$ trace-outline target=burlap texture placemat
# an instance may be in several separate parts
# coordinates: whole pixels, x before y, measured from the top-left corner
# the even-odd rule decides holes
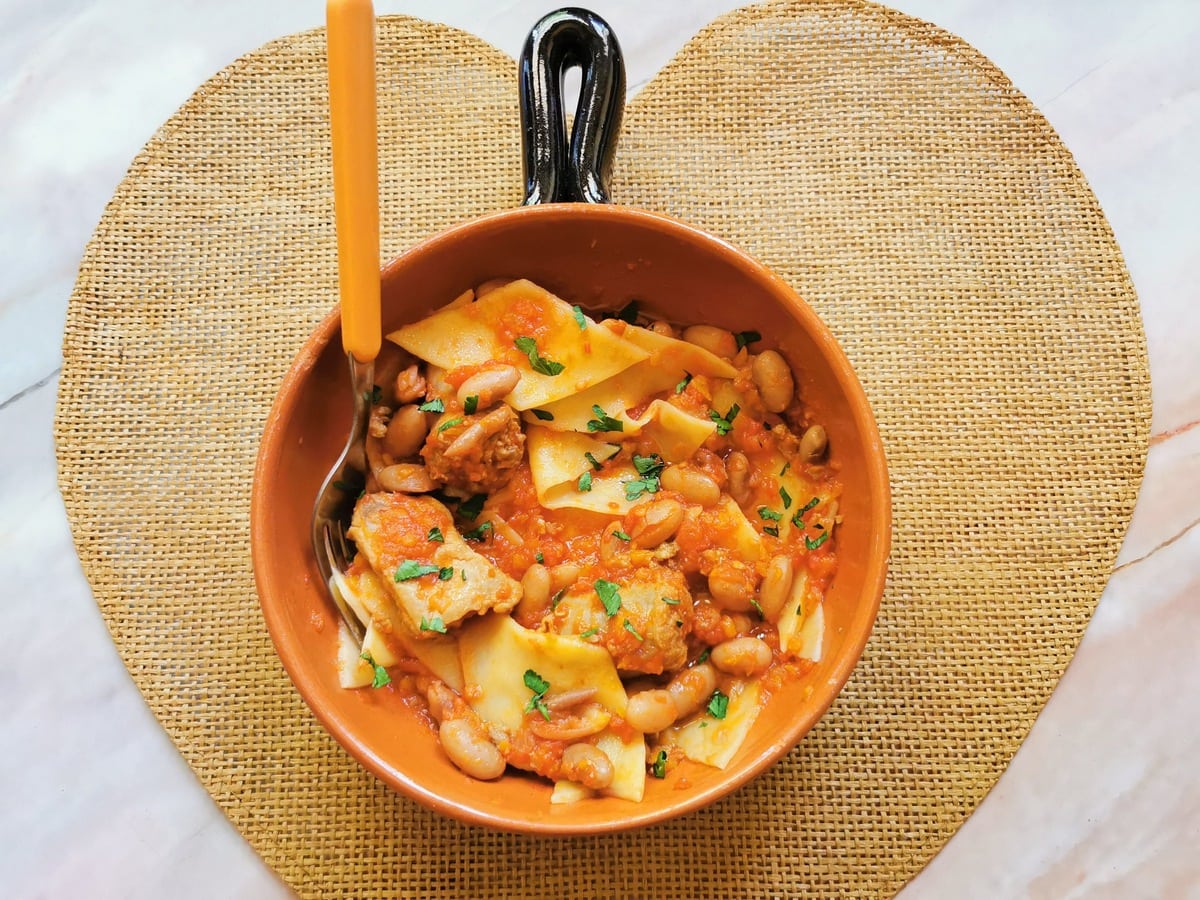
[[[1108,576],[1131,513],[1144,462],[1150,413],[1146,352],[1135,293],[1103,213],[1066,148],[1036,109],[986,60],[951,34],[881,7],[844,0],[770,4],[726,15],[699,34],[629,105],[613,188],[618,201],[674,214],[741,245],[783,274],[828,322],[860,374],[880,422],[893,474],[896,528],[889,586],[866,655],[829,715],[783,763],[712,809],[634,834],[559,841],[494,833],[449,822],[388,791],[339,749],[299,699],[272,650],[257,604],[248,548],[248,498],[258,438],[282,373],[336,295],[322,32],[284,37],[241,59],[206,83],[139,153],[88,245],[68,314],[56,430],[61,486],[80,557],[119,651],[150,706],[215,800],[263,858],[303,895],[517,897],[873,896],[894,892],[929,860],[1000,776],[1070,659]],[[520,201],[515,63],[469,34],[409,19],[379,22],[383,253],[393,255],[440,228]]]

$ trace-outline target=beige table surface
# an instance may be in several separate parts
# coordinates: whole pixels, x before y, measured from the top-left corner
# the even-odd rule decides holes
[[[321,0],[0,0],[0,573],[0,897],[270,898],[288,893],[221,815],[154,720],[117,657],[78,565],[57,488],[51,434],[64,312],[84,243],[135,152],[200,83],[233,59],[272,38],[322,24]],[[891,5],[959,34],[995,61],[1046,115],[1075,155],[1110,219],[1140,295],[1149,344],[1154,394],[1153,436],[1144,487],[1114,575],[1075,660],[1009,770],[966,825],[903,894],[903,898],[1016,897],[1200,897],[1200,426],[1200,0],[895,0]],[[737,3],[594,0],[625,47],[631,92],[636,92],[700,26]],[[556,4],[531,0],[379,2],[377,12],[411,14],[465,28],[515,56],[531,23]]]

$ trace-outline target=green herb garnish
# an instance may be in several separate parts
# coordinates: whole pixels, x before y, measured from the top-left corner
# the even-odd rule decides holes
[[[397,568],[394,575],[394,581],[398,583],[418,578],[422,576],[439,572],[439,567],[434,565],[423,564],[410,559],[405,559]]]
[[[766,618],[765,613],[758,600],[756,599],[751,599],[751,605],[757,612],[761,618]]]
[[[435,398],[420,405],[418,409],[423,412],[440,413],[444,412],[445,408],[442,398]]]
[[[763,526],[763,532],[770,535],[774,537],[779,537],[780,532],[778,526]]]
[[[591,452],[585,452],[585,458],[593,468],[594,470],[598,471],[602,469],[602,463],[597,460]]]
[[[475,528],[462,534],[462,537],[466,540],[478,542],[485,540],[487,534],[493,530],[493,524],[489,521],[484,521]]]
[[[533,371],[550,376],[556,376],[564,370],[564,365],[539,355],[536,343],[533,338],[523,336],[515,339],[514,344],[518,350],[527,356]]]
[[[391,683],[390,675],[384,667],[376,663],[369,652],[363,652],[360,658],[366,661],[373,669],[373,673],[372,688],[381,688]]]
[[[734,334],[736,346],[739,350],[751,343],[756,342],[761,340],[762,336],[759,332],[750,330],[739,332]]]
[[[660,599],[667,605],[675,606],[680,605],[680,600],[673,598],[664,596]]]
[[[693,375],[685,371],[684,378],[679,381],[675,387],[675,394],[680,394],[684,392],[693,379]]]
[[[709,657],[711,652],[711,648],[706,648],[696,659],[697,664],[706,662]]]
[[[612,431],[619,432],[623,432],[623,422],[608,415],[600,405],[593,405],[592,409],[596,416],[595,419],[588,420],[586,424],[589,432],[607,432]]]
[[[460,416],[449,419],[439,425],[437,430],[439,434],[444,432],[451,428],[461,424],[464,422],[464,418]]]
[[[592,472],[585,472],[579,477],[577,487],[580,492],[590,492],[592,488]]]
[[[477,518],[480,513],[487,498],[487,494],[475,494],[467,500],[460,502],[457,508],[457,514],[469,520],[473,520]]]
[[[780,477],[784,476],[789,471],[791,464],[790,460],[784,464],[784,465],[779,474]]]
[[[630,633],[640,641],[644,641],[643,637],[636,629],[628,618],[625,618],[623,624],[623,628]]]
[[[805,535],[805,543],[808,550],[815,550],[822,546],[826,542],[829,537],[829,531],[824,531],[814,540],[810,539]]]
[[[434,632],[442,634],[446,634],[447,630],[441,615],[435,615],[428,619],[421,617],[418,630],[423,631]]]
[[[598,634],[599,628],[597,627],[592,627],[581,633],[579,636],[582,639],[590,638]]]
[[[732,429],[734,421],[740,411],[740,406],[735,403],[730,408],[723,417],[717,410],[710,410],[708,414],[710,419],[716,424],[717,433],[722,436],[727,435]]]
[[[782,519],[782,513],[771,510],[769,507],[764,506],[760,506],[757,511],[759,517],[763,519],[777,522]]]
[[[603,579],[597,579],[594,583],[594,590],[599,597],[609,618],[614,616],[621,607],[621,599],[618,585]]]
[[[523,679],[524,684],[533,694],[523,710],[527,713],[536,711],[542,715],[545,720],[550,721],[550,712],[544,701],[544,696],[550,687],[550,683],[544,679],[535,671],[531,669],[527,669],[524,674]]]
[[[542,421],[553,421],[554,418],[553,414],[547,411],[538,409],[533,409],[529,411],[538,419]]]
[[[454,569],[450,566],[439,568],[438,575],[438,579],[441,581],[448,581],[453,577]]]
[[[478,395],[471,395],[465,398],[463,406],[464,412],[469,415],[475,413],[477,409],[479,400]]]
[[[785,510],[789,509],[792,503],[792,498],[785,488],[781,485],[779,488],[779,494],[783,502],[784,508]]]
[[[579,305],[572,305],[572,313],[575,320],[581,330],[585,330],[587,326],[587,321]]]
[[[545,561],[543,553],[539,550],[535,555],[536,562],[543,565]]]
[[[371,395],[371,399],[372,403],[377,404],[381,402],[382,398],[382,388],[378,385],[373,385]]]
[[[635,468],[642,477],[625,483],[625,489],[627,500],[636,500],[644,493],[656,493],[660,488],[659,477],[666,463],[656,454],[648,456],[641,456],[635,453],[632,459]]]
[[[651,769],[652,775],[657,778],[661,779],[665,778],[668,758],[668,752],[664,749],[660,749],[654,758]]]
[[[440,528],[435,526],[428,531],[427,540],[431,542],[435,542],[444,543],[444,536]]]
[[[729,698],[718,689],[712,696],[706,707],[707,712],[715,719],[724,719],[727,713]]]
[[[613,532],[613,536],[622,541],[628,542],[632,539],[628,534],[620,530],[616,530]]]

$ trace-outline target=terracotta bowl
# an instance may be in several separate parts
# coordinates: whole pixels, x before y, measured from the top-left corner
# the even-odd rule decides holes
[[[340,689],[335,664],[337,614],[321,582],[309,540],[310,514],[319,485],[347,438],[352,402],[336,312],[325,319],[304,345],[281,386],[262,439],[253,488],[251,531],[254,569],[266,623],[279,654],[297,689],[332,736],[373,774],[398,791],[439,812],[466,822],[514,831],[568,834],[607,832],[645,826],[700,808],[746,783],[793,748],[828,708],[858,662],[874,621],[884,585],[890,538],[890,491],[879,434],[862,387],[831,334],[812,311],[779,277],[727,244],[675,220],[631,208],[573,203],[527,207],[482,218],[430,239],[388,265],[382,275],[384,332],[418,319],[472,286],[496,277],[527,277],[588,310],[617,309],[634,297],[647,309],[679,323],[710,323],[736,331],[756,329],[791,361],[801,393],[828,431],[831,457],[844,484],[838,540],[839,567],[826,602],[826,638],[823,658],[807,678],[772,696],[739,753],[724,771],[687,762],[664,782],[649,778],[643,803],[601,797],[570,805],[551,806],[549,784],[515,772],[487,784],[464,776],[443,755],[434,732],[387,690]],[[678,775],[692,785],[683,791],[675,786]]]

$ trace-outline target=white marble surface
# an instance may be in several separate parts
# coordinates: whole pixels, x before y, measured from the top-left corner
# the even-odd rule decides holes
[[[213,72],[269,39],[322,23],[320,0],[0,0],[0,571],[5,571],[0,639],[0,897],[274,897],[288,894],[217,810],[153,719],[116,655],[77,563],[56,485],[51,430],[63,317],[82,248],[127,165],[151,133]],[[1149,342],[1154,392],[1153,442],[1139,504],[1113,579],[1072,665],[1008,772],[948,846],[903,893],[902,897],[1200,898],[1200,382],[1200,66],[1200,0],[892,0],[892,5],[958,33],[995,61],[1043,111],[1074,153],[1108,214],[1140,294]],[[647,3],[636,0],[594,0],[591,6],[611,21],[625,48],[634,92],[701,26],[736,2]],[[380,2],[376,11],[409,13],[469,29],[515,55],[531,22],[555,5],[547,0]]]

